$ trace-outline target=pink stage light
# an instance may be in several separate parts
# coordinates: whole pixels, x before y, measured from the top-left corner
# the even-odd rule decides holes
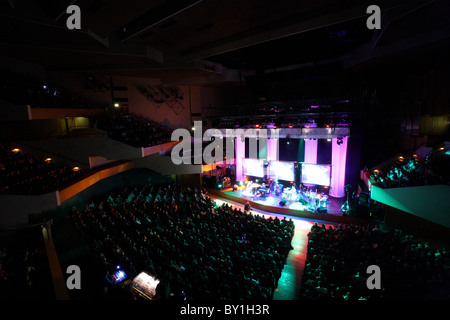
[[[329,194],[333,197],[340,198],[345,197],[345,179],[346,163],[347,149],[348,137],[342,137],[342,144],[337,144],[337,138],[332,138],[332,168],[330,190]]]
[[[305,163],[316,164],[317,160],[318,140],[309,139],[305,139],[305,144],[304,142],[305,150],[304,161]]]
[[[267,161],[277,161],[279,158],[279,147],[278,142],[279,142],[278,138],[268,138],[267,141]]]
[[[245,156],[245,142],[240,138],[235,138],[235,149],[236,177],[236,181],[242,181],[243,179],[243,159]]]

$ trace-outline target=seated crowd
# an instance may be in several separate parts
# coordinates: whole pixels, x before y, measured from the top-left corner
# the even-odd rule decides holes
[[[301,286],[301,299],[307,299],[316,300],[325,299],[345,301],[360,300],[386,300],[401,299],[436,300],[450,300],[450,254],[444,249],[432,248],[429,244],[414,240],[412,236],[406,235],[397,230],[386,232],[380,230],[378,226],[339,225],[335,227],[315,224],[308,235],[309,240],[307,258]],[[372,273],[367,273],[367,268],[371,265],[379,266],[381,274],[380,279],[381,289],[368,289],[367,282]]]
[[[4,70],[0,70],[1,79],[0,84],[0,92],[2,99],[16,105],[30,105],[31,107],[42,108],[87,108],[98,107],[85,99],[74,95],[73,94],[59,88],[30,79],[28,79]]]
[[[135,147],[147,147],[166,143],[171,141],[171,131],[167,128],[150,122],[133,114],[130,114],[113,117],[108,117],[97,119],[97,127],[108,132],[108,137],[115,140],[128,144]]]
[[[200,189],[172,184],[148,187],[115,193],[99,202],[90,204],[83,210],[73,209],[72,215],[77,225],[92,246],[96,255],[100,258],[106,274],[113,274],[118,264],[131,279],[143,271],[152,275],[161,281],[157,289],[156,299],[218,300],[241,299],[271,299],[289,252],[294,231],[293,220],[265,218],[241,211],[226,204],[219,206]]]
[[[413,156],[409,157],[403,157],[397,160],[392,164],[380,170],[375,171],[371,176],[377,185],[383,188],[392,188],[444,184],[448,185],[450,182],[450,156],[444,153],[440,152],[438,153],[430,154],[425,160],[419,160]]]
[[[84,174],[83,169],[68,166],[63,164],[59,164],[49,158],[45,159],[32,154],[26,154],[18,150],[12,150],[8,144],[0,143],[0,194],[42,194],[48,192],[54,191]]]
[[[0,232],[0,300],[4,301],[8,300],[15,301],[19,299],[31,300],[32,299],[54,299],[54,295],[48,261],[42,236],[41,226],[33,227],[13,232]]]

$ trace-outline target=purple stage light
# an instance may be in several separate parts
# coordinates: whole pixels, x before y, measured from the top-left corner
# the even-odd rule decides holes
[[[316,140],[309,139],[305,139],[305,145],[304,143],[305,149],[305,155],[304,162],[307,163],[316,164],[317,162],[317,156],[318,142],[317,138]]]
[[[236,175],[236,181],[241,181],[243,176],[243,159],[245,156],[245,142],[240,138],[235,138],[235,147],[236,153],[235,151]]]
[[[340,198],[345,196],[345,179],[346,163],[347,149],[348,137],[344,137],[340,138],[332,138],[332,169],[330,190],[329,194],[333,197]],[[342,140],[342,144],[338,144],[338,139]]]

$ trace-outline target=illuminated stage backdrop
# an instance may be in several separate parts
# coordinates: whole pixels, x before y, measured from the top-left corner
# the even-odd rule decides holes
[[[236,181],[242,181],[243,179],[243,159],[245,156],[245,141],[242,141],[241,138],[235,138],[235,153],[236,173]]]
[[[267,161],[275,161],[279,160],[279,139],[277,138],[267,138]]]
[[[346,163],[347,151],[348,137],[342,137],[342,144],[338,146],[337,138],[332,138],[332,163],[331,182],[329,195],[333,197],[340,198],[345,196],[345,179]]]
[[[269,178],[277,180],[294,181],[295,179],[294,162],[280,161],[270,161],[269,166]]]
[[[305,139],[305,146],[304,161],[305,163],[316,164],[317,162],[318,139],[314,139],[316,140],[310,139]]]

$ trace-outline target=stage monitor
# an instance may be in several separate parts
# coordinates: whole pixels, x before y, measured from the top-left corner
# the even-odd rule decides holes
[[[269,178],[276,180],[294,181],[295,179],[295,164],[294,162],[282,161],[270,161],[269,166]]]
[[[329,165],[318,164],[314,164],[302,163],[301,181],[302,183],[326,186],[330,186],[330,180],[331,166]]]
[[[243,161],[243,171],[244,175],[257,177],[262,178],[264,177],[264,162],[265,160],[260,159],[256,159],[244,158]]]

